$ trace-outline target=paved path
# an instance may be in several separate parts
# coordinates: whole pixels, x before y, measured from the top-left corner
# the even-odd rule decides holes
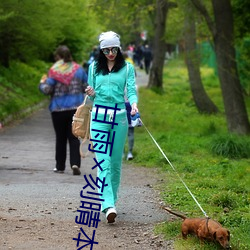
[[[148,75],[145,74],[144,71],[137,68],[136,71],[136,82],[139,88],[140,87],[144,87],[148,85],[148,77],[149,79]]]
[[[89,154],[82,162],[81,168],[82,176],[73,176],[69,163],[64,174],[57,174],[52,171],[55,165],[54,156],[54,134],[49,112],[46,107],[39,110],[31,116],[8,128],[0,129],[0,136],[0,246],[0,250],[15,249],[59,249],[77,249],[71,237],[77,237],[79,230],[79,225],[74,222],[77,210],[80,205],[80,192],[85,182],[83,174],[96,174],[91,168],[93,164],[93,155]],[[167,243],[153,236],[153,227],[155,223],[167,220],[167,214],[160,210],[158,192],[152,188],[160,180],[156,170],[134,167],[125,163],[123,169],[123,176],[119,201],[117,205],[118,213],[117,222],[113,227],[106,224],[104,217],[96,230],[96,236],[100,243],[92,249],[137,249],[140,242],[140,249],[166,249]],[[138,85],[142,86],[147,78],[144,74],[138,74]]]

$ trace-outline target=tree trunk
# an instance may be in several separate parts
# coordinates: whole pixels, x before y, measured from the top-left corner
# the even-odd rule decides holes
[[[230,0],[212,0],[213,8],[215,19],[215,26],[216,32],[214,36],[214,42],[217,61],[218,67],[218,73],[221,85],[222,93],[223,97],[226,116],[227,120],[228,128],[230,132],[234,132],[238,134],[246,134],[250,133],[250,126],[249,122],[242,89],[239,79],[237,68],[235,50],[234,46],[233,27],[233,20],[232,9],[230,4]]]
[[[218,68],[218,72],[223,98],[228,129],[230,132],[240,134],[250,134],[250,125],[244,99],[243,91],[240,84],[237,68],[234,44],[233,19],[232,8],[229,0],[212,0],[215,24],[213,21],[203,3],[199,0],[191,0],[194,5],[204,17],[211,32],[212,33]]]
[[[192,95],[197,108],[200,113],[206,113],[210,114],[219,112],[216,106],[211,100],[207,94],[202,83],[200,72],[200,58],[196,46],[196,37],[195,18],[189,14],[193,11],[192,6],[187,6],[187,9],[185,21],[185,48],[186,62],[188,71],[189,79]]]
[[[166,49],[166,44],[164,40],[165,29],[166,25],[166,20],[168,9],[168,1],[166,0],[157,0],[156,12],[155,21],[155,34],[153,48],[153,59],[152,66],[150,70],[149,80],[148,87],[150,87],[148,88],[155,87],[162,89],[163,87],[163,79],[162,81],[164,64]]]

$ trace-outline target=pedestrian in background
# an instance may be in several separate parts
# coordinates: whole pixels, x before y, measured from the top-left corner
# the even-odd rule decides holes
[[[134,58],[135,58],[134,61],[137,66],[141,69],[143,69],[143,61],[142,63],[143,55],[143,51],[144,51],[142,46],[140,43],[139,45],[135,47],[134,54],[135,55]]]
[[[49,71],[48,76],[42,78],[39,87],[40,91],[46,95],[50,95],[51,97],[49,107],[51,113],[52,121],[56,137],[55,155],[56,165],[53,171],[56,173],[64,173],[66,166],[67,142],[69,142],[69,149],[70,165],[73,171],[73,175],[81,175],[80,171],[81,159],[79,151],[80,141],[72,133],[72,118],[77,108],[84,101],[84,92],[87,81],[87,74],[80,65],[73,61],[70,50],[67,46],[60,46],[55,50],[54,56],[56,61]]]
[[[125,103],[127,112],[128,126],[129,124],[128,129],[127,139],[128,141],[128,150],[126,159],[128,160],[132,160],[134,156],[133,157],[134,139],[134,128],[131,124],[131,106],[126,96],[126,90],[125,92]],[[124,52],[123,54],[125,61],[131,63],[134,67],[134,63],[132,59],[128,57],[128,56],[127,52]],[[135,77],[136,75],[136,69],[135,71]],[[124,150],[124,156],[125,154],[125,148]],[[136,89],[137,91],[137,87],[136,85]],[[138,94],[137,95],[138,97]]]
[[[146,43],[143,54],[144,60],[144,65],[146,74],[149,74],[149,70],[151,65],[151,62],[153,58],[152,52],[148,45]]]
[[[90,53],[88,61],[87,61],[85,66],[84,64],[84,69],[85,67],[88,73],[88,71],[89,65],[94,61],[97,59],[99,53],[99,49],[98,46],[94,46],[92,49],[92,51]]]
[[[91,138],[97,137],[99,132],[95,131],[106,131],[113,135],[115,131],[115,137],[110,136],[110,144],[113,138],[112,153],[110,156],[111,144],[108,145],[109,152],[105,154],[103,153],[95,152],[96,157],[98,162],[104,161],[101,166],[102,170],[98,168],[97,173],[97,177],[104,181],[108,184],[104,189],[101,198],[104,199],[101,210],[104,214],[105,212],[108,223],[113,223],[117,215],[115,204],[116,204],[118,197],[118,190],[120,185],[122,161],[123,151],[128,129],[127,115],[124,98],[124,91],[127,90],[127,96],[131,106],[131,115],[135,115],[138,111],[137,104],[137,97],[135,85],[135,71],[133,65],[126,63],[121,52],[120,36],[113,31],[103,32],[99,37],[100,47],[100,51],[98,59],[89,66],[88,82],[89,86],[87,87],[86,92],[91,98],[93,101],[92,115],[90,129],[91,127]],[[113,118],[114,113],[111,108],[108,113],[105,108],[96,108],[96,105],[100,105],[115,108],[117,106],[120,110],[116,112],[115,119],[116,124],[112,129],[112,124],[109,123]],[[99,119],[107,121],[102,123],[93,120],[97,114]]]

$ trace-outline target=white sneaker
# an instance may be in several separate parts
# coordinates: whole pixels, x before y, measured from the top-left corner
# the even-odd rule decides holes
[[[64,173],[64,171],[62,170],[57,170],[57,168],[55,168],[52,170],[56,173]]]
[[[106,216],[108,223],[114,223],[115,221],[116,215],[117,217],[117,212],[115,208],[108,208],[106,212]]]
[[[127,160],[132,160],[133,158],[133,154],[130,152],[128,152],[127,156]]]
[[[81,173],[80,168],[78,166],[74,165],[72,166],[73,174],[74,175],[80,175]]]

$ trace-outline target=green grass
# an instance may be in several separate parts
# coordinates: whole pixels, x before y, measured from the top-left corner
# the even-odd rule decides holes
[[[38,89],[38,85],[42,74],[46,73],[48,69],[48,65],[42,62],[36,61],[29,65],[19,62],[12,62],[9,69],[3,68],[5,67],[0,67],[0,122],[2,123],[11,115],[16,118],[20,117],[21,111],[33,107],[40,102],[46,98],[41,94]]]
[[[198,217],[203,216],[201,211],[185,188],[180,179],[184,181],[208,215],[221,223],[230,230],[232,250],[243,250],[250,249],[250,217],[249,208],[250,198],[249,194],[250,182],[250,165],[249,152],[250,138],[228,134],[219,82],[212,69],[202,67],[201,72],[204,86],[210,97],[220,110],[218,115],[200,115],[195,106],[189,86],[186,68],[181,60],[173,60],[168,63],[164,70],[164,91],[161,95],[144,87],[139,90],[140,99],[139,108],[143,122],[152,134],[174,167],[174,171],[160,152],[148,134],[144,127],[136,128],[135,133],[134,164],[159,169],[163,181],[155,187],[161,191],[161,196],[165,204],[184,213],[190,217]],[[0,123],[10,115],[18,116],[22,110],[33,106],[46,98],[38,91],[38,84],[41,77],[48,69],[48,65],[41,62],[33,62],[31,66],[16,62],[12,62],[10,69],[0,68]],[[179,236],[181,220],[177,219],[171,222],[162,223],[156,226],[155,233],[163,234],[166,239],[175,239],[175,249],[180,250],[195,249],[213,250],[218,248],[212,243],[208,243],[201,247],[199,241],[193,237],[184,242]],[[246,98],[246,105],[250,114],[250,98]]]
[[[227,131],[226,119],[224,115],[224,109],[218,79],[210,68],[201,68],[203,83],[208,94],[221,112],[216,115],[201,115],[197,110],[193,102],[186,69],[182,61],[174,59],[164,69],[164,94],[159,94],[149,89],[143,88],[139,90],[140,101],[139,108],[143,122],[155,139],[174,167],[174,171],[151,139],[144,127],[136,128],[135,133],[134,164],[140,166],[155,167],[159,170],[164,181],[155,187],[160,190],[163,202],[175,210],[180,211],[191,217],[202,217],[203,214],[182,183],[180,178],[184,181],[208,215],[213,219],[218,221],[231,231],[231,241],[232,249],[239,250],[250,249],[250,218],[249,207],[250,199],[249,195],[250,149],[250,137],[244,136],[231,135]],[[157,234],[162,234],[168,239],[175,239],[175,248],[179,250],[183,249],[217,249],[216,245],[212,243],[205,244],[202,248],[198,240],[191,237],[191,241],[185,242],[179,237],[181,220],[178,219],[172,222],[162,223],[156,226],[155,230]],[[249,113],[250,101],[246,100]]]

